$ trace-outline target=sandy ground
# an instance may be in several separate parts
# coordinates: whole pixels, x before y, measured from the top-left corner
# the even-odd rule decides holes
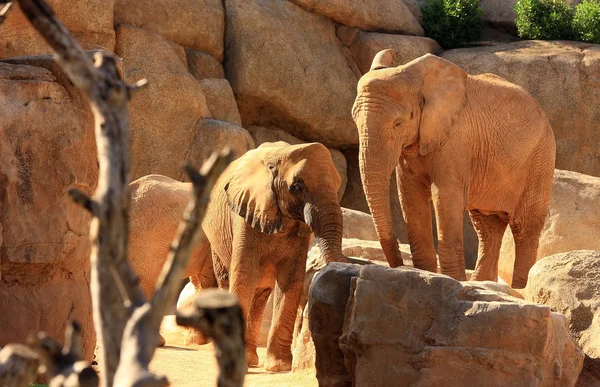
[[[166,375],[173,387],[194,387],[215,386],[218,373],[218,369],[212,344],[200,346],[184,346],[174,327],[174,322],[172,316],[166,316],[161,331],[166,341],[166,347],[158,348],[149,368],[156,373]],[[283,373],[270,373],[261,368],[249,368],[244,385],[248,387],[277,386],[287,386],[316,387],[318,384],[313,371],[305,371],[294,373],[289,372]],[[265,348],[259,348],[258,351],[261,365],[266,354]]]

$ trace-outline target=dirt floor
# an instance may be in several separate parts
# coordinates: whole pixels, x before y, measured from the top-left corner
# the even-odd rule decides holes
[[[212,344],[200,346],[184,346],[181,339],[173,327],[172,316],[166,316],[161,331],[166,341],[166,346],[158,349],[152,361],[150,368],[153,372],[167,376],[172,386],[177,387],[194,387],[215,386],[218,373],[218,369]],[[244,385],[248,387],[277,386],[287,386],[316,387],[318,384],[313,371],[304,371],[296,373],[270,373],[261,368],[249,368]],[[260,363],[262,363],[266,354],[265,348],[259,348]]]

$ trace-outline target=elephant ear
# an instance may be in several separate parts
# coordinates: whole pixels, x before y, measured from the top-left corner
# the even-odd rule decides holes
[[[424,104],[421,114],[420,133],[420,154],[425,155],[436,149],[449,137],[453,123],[466,103],[466,88],[467,74],[458,66],[446,60],[431,54],[427,54],[414,62],[422,67],[423,77],[422,95]]]
[[[246,222],[255,229],[264,233],[273,234],[279,232],[282,227],[282,214],[278,206],[276,195],[273,188],[273,180],[276,169],[267,158],[267,152],[263,149],[256,149],[248,152],[238,160],[225,187],[228,204],[232,211],[244,218]]]

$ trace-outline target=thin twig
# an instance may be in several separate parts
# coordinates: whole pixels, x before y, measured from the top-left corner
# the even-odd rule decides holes
[[[4,5],[0,10],[0,24],[2,24],[5,20],[7,16],[12,9],[14,3],[13,2],[9,2],[5,4]],[[0,4],[1,6],[1,2]]]

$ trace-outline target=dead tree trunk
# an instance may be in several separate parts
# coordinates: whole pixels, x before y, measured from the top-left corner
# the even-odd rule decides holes
[[[200,294],[191,308],[177,314],[176,320],[178,325],[200,329],[206,337],[213,339],[220,371],[217,383],[218,387],[242,387],[247,369],[244,334],[244,321],[241,309],[237,301],[236,296],[220,289],[209,289]]]
[[[91,289],[95,327],[101,350],[101,386],[168,386],[166,377],[157,377],[149,372],[148,366],[156,348],[160,323],[167,309],[175,300],[180,280],[184,275],[193,245],[202,235],[200,227],[212,186],[231,160],[230,154],[212,157],[203,167],[200,173],[190,167],[187,168],[194,186],[194,193],[152,299],[147,301],[138,284],[138,279],[127,258],[129,227],[128,219],[130,167],[127,102],[136,90],[145,85],[145,80],[128,87],[119,77],[116,58],[108,53],[96,53],[94,64],[59,20],[44,0],[17,0],[24,14],[55,52],[56,59],[74,85],[88,96],[95,119],[95,130],[100,173],[98,186],[92,198],[77,190],[71,190],[69,194],[93,215],[90,236],[92,242],[91,265]],[[55,349],[54,363],[61,363],[75,346],[70,345],[66,355]],[[7,5],[0,12],[0,23],[11,6]]]

